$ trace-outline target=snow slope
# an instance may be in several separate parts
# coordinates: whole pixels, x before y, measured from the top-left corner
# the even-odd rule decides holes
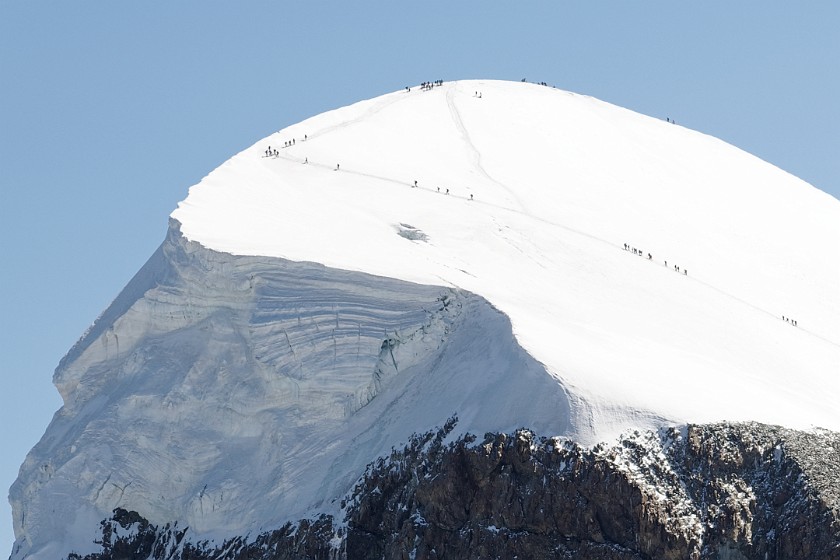
[[[252,533],[308,514],[333,511],[366,463],[416,432],[432,429],[457,412],[459,433],[531,428],[542,434],[565,434],[587,443],[611,438],[624,429],[673,423],[743,420],[840,430],[837,374],[840,370],[840,202],[776,168],[714,138],[576,94],[524,83],[464,80],[428,90],[401,91],[329,112],[280,131],[236,155],[201,181],[173,213],[169,235],[159,250],[63,360],[54,378],[65,404],[26,461],[11,492],[17,540],[12,558],[50,558],[89,547],[99,521],[117,506],[136,510],[155,524],[179,520],[197,539]],[[277,157],[264,157],[269,145],[280,150]],[[626,242],[646,256],[623,249]]]
[[[423,283],[455,286],[483,296],[510,317],[518,342],[583,402],[577,435],[589,442],[608,436],[627,424],[637,410],[648,410],[675,421],[756,420],[798,427],[818,425],[840,429],[840,409],[835,405],[840,367],[840,202],[802,181],[715,138],[583,96],[531,84],[465,80],[426,91],[397,92],[318,116],[274,134],[234,157],[195,186],[173,214],[186,237],[214,250],[244,255],[268,255]],[[424,243],[398,236],[401,224],[409,224],[429,237]],[[261,158],[267,146],[279,147],[293,138],[297,141],[277,158]],[[653,255],[652,261],[623,251],[624,242]],[[796,329],[781,319],[783,315],[798,320]],[[689,274],[676,274],[674,264]]]

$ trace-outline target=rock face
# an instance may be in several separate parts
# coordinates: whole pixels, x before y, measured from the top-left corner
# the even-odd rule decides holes
[[[753,423],[700,425],[629,434],[611,447],[602,444],[588,450],[562,438],[540,438],[525,428],[512,434],[486,434],[482,441],[471,435],[446,443],[457,421],[453,419],[441,430],[414,437],[408,445],[373,463],[343,505],[345,519],[339,523],[327,516],[288,525],[253,539],[237,538],[217,546],[189,541],[187,528],[151,526],[137,514],[119,510],[102,525],[102,552],[83,557],[87,560],[138,559],[283,559],[310,558],[361,559],[511,558],[640,559],[840,559],[840,477],[835,466],[840,460],[840,434],[832,432],[807,433]]]

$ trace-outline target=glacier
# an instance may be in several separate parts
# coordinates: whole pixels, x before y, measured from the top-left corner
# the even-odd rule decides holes
[[[65,403],[21,469],[25,474],[12,489],[16,529],[36,542],[73,540],[76,520],[87,525],[86,538],[105,512],[130,504],[137,511],[156,512],[155,518],[181,520],[196,534],[208,536],[253,533],[317,511],[338,511],[335,499],[351,487],[372,457],[387,454],[396,442],[407,440],[419,427],[433,427],[457,412],[462,432],[496,424],[512,429],[527,423],[553,433],[569,431],[569,404],[564,388],[515,343],[508,318],[482,298],[456,289],[418,284],[269,257],[234,256],[212,251],[184,239],[174,221],[168,239],[63,361],[54,380]],[[485,407],[499,390],[505,394],[503,407]]]
[[[800,180],[715,138],[593,99],[539,85],[482,80],[447,83],[426,91],[400,91],[328,112],[279,131],[237,154],[202,180],[172,214],[167,239],[59,365],[53,379],[64,401],[41,441],[31,450],[11,491],[16,539],[12,559],[43,558],[93,551],[98,523],[118,507],[137,511],[154,523],[188,524],[195,538],[220,539],[259,532],[302,517],[339,511],[339,502],[373,459],[457,413],[457,435],[527,428],[589,444],[614,438],[623,431],[693,422],[756,421],[796,428],[840,429],[836,398],[840,391],[840,262],[833,257],[840,234],[840,202]]]

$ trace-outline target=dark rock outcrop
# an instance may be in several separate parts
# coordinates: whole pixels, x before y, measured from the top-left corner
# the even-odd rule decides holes
[[[405,447],[373,462],[343,504],[344,523],[337,523],[328,516],[288,525],[250,540],[239,538],[218,545],[191,542],[177,526],[154,527],[137,514],[119,509],[103,526],[102,553],[87,556],[84,560],[158,560],[391,559],[567,558],[617,560],[642,559],[840,559],[840,434],[829,432],[806,433],[758,424],[696,425],[628,435],[611,447],[602,444],[588,450],[562,438],[539,438],[524,428],[513,434],[488,434],[480,441],[472,435],[448,442],[454,419],[438,431],[414,437]]]

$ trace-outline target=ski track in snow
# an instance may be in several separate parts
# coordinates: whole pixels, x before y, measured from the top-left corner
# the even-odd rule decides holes
[[[454,97],[457,90],[457,84],[447,88],[446,93],[446,100],[448,109],[453,123],[464,142],[468,147],[471,153],[472,164],[486,180],[496,185],[504,190],[511,198],[516,203],[517,209],[515,210],[527,215],[531,215],[525,206],[512,190],[505,185],[491,177],[481,165],[481,154],[472,142],[468,131],[464,125],[455,103]]]
[[[401,101],[399,94],[395,93],[374,101],[371,107],[367,109],[364,113],[356,117],[316,130],[313,134],[309,134],[306,141],[310,141],[333,131],[343,129],[363,121],[380,112],[391,105]]]

